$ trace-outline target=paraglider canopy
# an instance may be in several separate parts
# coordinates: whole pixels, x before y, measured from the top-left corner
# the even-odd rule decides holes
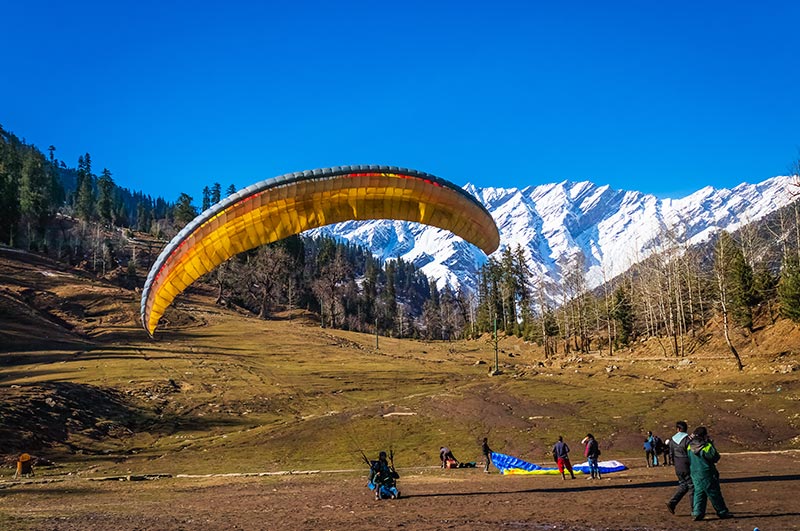
[[[316,227],[350,220],[393,219],[417,222],[451,231],[489,254],[499,247],[499,232],[493,219],[480,202],[462,189],[449,182],[429,174],[402,168],[370,165],[337,167],[286,174],[251,185],[228,197],[200,214],[169,242],[154,264],[146,280],[141,301],[141,317],[143,326],[152,337],[162,315],[174,299],[194,281],[234,255]]]

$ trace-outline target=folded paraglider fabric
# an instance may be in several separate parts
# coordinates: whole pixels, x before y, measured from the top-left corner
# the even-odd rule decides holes
[[[491,455],[493,465],[504,475],[537,475],[560,474],[558,467],[545,467],[534,464],[513,456],[495,452],[494,451]],[[598,462],[600,474],[604,474],[622,471],[628,469],[625,465],[618,461],[612,460],[607,461],[602,461]],[[578,473],[590,474],[588,461],[577,465],[573,465],[573,472]]]

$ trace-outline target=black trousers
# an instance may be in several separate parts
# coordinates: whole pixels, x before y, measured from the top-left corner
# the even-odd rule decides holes
[[[678,486],[669,502],[674,508],[686,494],[693,491],[693,483],[689,472],[680,472],[676,470],[676,475],[678,479]]]

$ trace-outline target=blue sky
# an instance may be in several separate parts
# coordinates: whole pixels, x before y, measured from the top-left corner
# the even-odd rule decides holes
[[[391,164],[426,171],[461,185],[520,187],[564,180],[584,180],[678,198],[704,186],[728,187],[785,173],[800,154],[800,40],[797,36],[800,2],[472,2],[305,2],[10,2],[2,4],[4,56],[0,77],[0,124],[42,149],[55,144],[57,157],[75,167],[79,153],[92,153],[95,174],[108,167],[119,185],[172,200],[185,191],[199,203],[201,188],[214,182],[240,187],[287,172],[346,164]]]

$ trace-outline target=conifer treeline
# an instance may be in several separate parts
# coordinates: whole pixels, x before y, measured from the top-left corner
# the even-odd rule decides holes
[[[79,156],[77,169],[68,167],[64,161],[59,161],[54,155],[56,148],[50,145],[48,158],[34,146],[27,144],[0,126],[0,237],[0,242],[36,250],[46,250],[54,244],[47,234],[56,215],[71,216],[86,222],[97,221],[109,226],[128,227],[149,232],[154,220],[169,220],[172,216],[173,205],[161,198],[155,198],[117,186],[110,171],[104,167],[99,177],[93,173],[90,153]]]
[[[399,258],[382,263],[364,248],[325,237],[319,238],[292,236],[284,240],[237,255],[208,275],[207,281],[216,284],[218,302],[244,307],[265,318],[277,311],[304,308],[319,314],[321,326],[373,333],[377,330],[380,334],[396,337],[420,337],[432,339],[452,339],[462,337],[466,328],[468,305],[464,296],[455,294],[448,286],[440,291],[416,266]]]
[[[796,202],[732,234],[722,233],[708,244],[689,248],[663,233],[663,249],[592,291],[588,289],[583,255],[577,255],[560,266],[563,280],[557,284],[543,274],[532,271],[522,249],[505,248],[481,267],[475,295],[438,287],[412,264],[399,259],[381,263],[364,249],[325,238],[295,237],[238,255],[201,280],[216,287],[219,303],[237,304],[265,317],[283,309],[306,308],[319,314],[322,325],[396,336],[441,339],[472,337],[497,329],[542,344],[546,354],[613,350],[655,337],[664,353],[679,356],[691,352],[702,328],[713,318],[719,319],[733,357],[739,358],[729,334],[732,327],[751,333],[758,318],[774,321],[780,315],[800,322],[800,212]],[[182,193],[174,204],[117,186],[108,168],[95,175],[90,154],[80,156],[75,170],[54,157],[55,146],[49,146],[49,157],[0,128],[0,242],[49,254],[57,259],[103,274],[124,269],[131,284],[141,286],[145,273],[166,241],[198,214],[190,195]],[[203,188],[202,209],[222,199],[220,183]],[[236,191],[232,184],[224,191],[228,196]]]
[[[52,258],[102,274],[121,270],[130,287],[142,285],[145,275],[164,243],[198,214],[191,196],[183,192],[174,204],[117,186],[109,169],[105,168],[97,176],[94,172],[90,153],[79,156],[77,168],[71,168],[54,157],[55,147],[50,146],[48,159],[42,152],[0,128],[0,242],[49,254]],[[323,326],[352,329],[402,337],[455,338],[464,335],[468,303],[466,297],[447,288],[442,291],[412,264],[399,259],[381,263],[364,249],[325,238],[295,237],[238,255],[200,281],[215,285],[220,303],[236,304],[264,317],[286,308],[306,308],[318,313]],[[203,210],[222,199],[222,185],[215,183],[203,189],[202,206]],[[225,189],[226,197],[236,191],[232,184]]]
[[[562,266],[563,281],[557,285],[545,275],[533,275],[521,249],[504,249],[497,258],[491,256],[480,272],[475,326],[478,333],[491,331],[495,322],[501,331],[543,344],[547,355],[595,350],[611,352],[640,340],[655,339],[665,355],[684,356],[695,347],[701,331],[713,318],[718,320],[732,355],[741,364],[729,332],[734,327],[748,334],[753,332],[756,318],[774,323],[778,315],[800,322],[800,205],[797,201],[756,222],[748,224],[732,234],[723,231],[706,244],[690,247],[679,243],[668,234],[662,234],[663,247],[646,260],[630,266],[625,273],[593,290],[588,291],[583,256],[578,254]]]

